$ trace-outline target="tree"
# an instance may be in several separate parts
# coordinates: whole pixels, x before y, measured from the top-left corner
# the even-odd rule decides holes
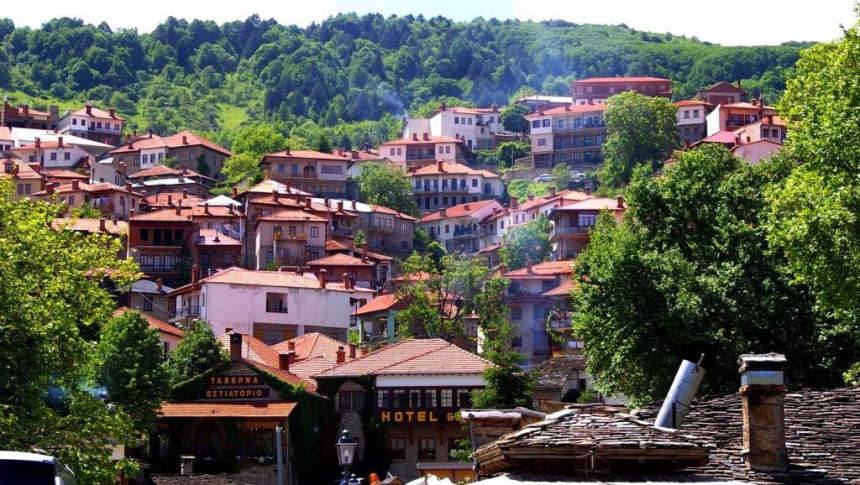
[[[223,349],[209,326],[205,321],[197,320],[185,331],[185,335],[169,358],[167,364],[170,374],[171,383],[174,387],[188,380],[205,372],[226,360]]]
[[[157,331],[149,328],[147,321],[137,311],[128,311],[109,320],[102,330],[96,350],[96,380],[97,384],[106,386],[111,402],[116,403],[124,413],[131,417],[136,429],[142,433],[153,427],[156,418],[155,411],[167,397],[169,392],[169,376],[163,359],[161,343]]]
[[[550,224],[545,215],[541,214],[540,216],[524,225],[515,227],[509,230],[503,234],[500,255],[509,270],[515,270],[525,267],[529,261],[539,263],[548,260],[551,252],[551,246],[549,240]]]
[[[109,319],[113,306],[111,296],[101,285],[110,278],[117,286],[129,285],[136,275],[134,263],[115,260],[120,247],[118,242],[99,235],[84,236],[72,231],[54,231],[50,225],[63,211],[62,205],[28,200],[12,201],[12,185],[7,181],[0,181],[0,247],[5,248],[0,264],[0,344],[0,371],[4,377],[0,385],[0,449],[24,451],[41,448],[65,461],[84,483],[104,483],[115,479],[120,468],[127,468],[130,462],[111,463],[110,442],[128,443],[133,435],[128,417],[123,413],[110,414],[105,403],[87,393],[82,387],[93,359],[92,342],[97,339],[101,323]]]
[[[765,223],[768,209],[762,190],[782,182],[793,166],[781,159],[753,166],[731,155],[725,148],[708,145],[678,156],[662,177],[654,180],[649,167],[639,167],[629,188],[630,208],[624,223],[617,227],[612,217],[605,213],[597,222],[589,247],[579,256],[574,270],[579,289],[574,292],[574,333],[585,341],[584,353],[598,389],[608,393],[620,392],[638,402],[665,396],[681,358],[695,361],[705,353],[708,374],[699,393],[730,392],[737,388],[737,356],[746,352],[781,352],[790,356],[787,376],[793,386],[837,384],[849,364],[852,352],[831,321],[817,313],[807,287],[796,282],[782,253],[768,244]]]
[[[358,180],[360,200],[367,203],[381,205],[416,217],[420,212],[413,196],[413,188],[405,173],[402,169],[381,163],[366,163],[362,165]]]
[[[838,333],[855,347],[860,341],[860,231],[856,228],[860,216],[860,152],[855,141],[860,134],[860,88],[857,51],[860,46],[860,27],[855,25],[837,42],[818,44],[802,54],[796,69],[796,77],[790,80],[779,106],[780,113],[788,120],[789,134],[785,147],[793,161],[799,165],[783,184],[773,187],[769,194],[771,206],[769,239],[772,243],[784,251],[799,282],[810,287],[822,312],[839,321]],[[846,378],[849,382],[857,380],[860,370],[860,364]]]
[[[668,99],[648,96],[629,91],[615,95],[609,98],[604,116],[607,127],[607,139],[603,146],[604,164],[599,175],[602,184],[617,187],[628,184],[635,166],[646,163],[652,170],[657,170],[679,144],[675,124],[677,120],[677,109]]]
[[[472,392],[472,404],[478,408],[511,409],[518,406],[531,408],[533,404],[534,374],[524,371],[520,366],[524,359],[523,355],[511,349],[510,341],[513,336],[510,323],[506,320],[509,309],[506,303],[506,294],[509,283],[507,279],[497,277],[489,280],[482,293],[478,297],[477,306],[483,309],[479,326],[483,337],[482,356],[494,364],[483,373],[486,384],[485,390]]]
[[[238,132],[233,138],[231,145],[232,156],[225,161],[222,170],[227,184],[234,185],[246,180],[253,184],[262,179],[263,173],[258,164],[264,155],[284,150],[288,144],[284,135],[277,131],[269,124],[258,123],[245,128]]]
[[[98,218],[102,217],[102,212],[92,206],[88,203],[84,203],[79,207],[74,207],[70,208],[69,212],[72,217],[83,218]]]
[[[513,103],[501,110],[500,117],[503,127],[507,131],[517,133],[529,133],[529,126],[528,121],[524,118],[529,112],[527,106],[517,103]]]
[[[567,190],[570,180],[570,174],[569,167],[565,164],[559,164],[552,168],[551,174],[557,190]]]
[[[365,242],[366,242],[366,238],[365,234],[363,230],[359,230],[356,234],[354,239],[354,243],[355,247],[362,247]]]

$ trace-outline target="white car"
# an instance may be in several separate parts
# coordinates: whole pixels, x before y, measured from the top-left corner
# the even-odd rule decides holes
[[[8,451],[0,451],[0,484],[5,485],[75,485],[75,478],[72,472],[55,458],[46,454]]]
[[[571,170],[570,173],[570,180],[573,182],[580,182],[584,180],[585,180],[586,176],[585,174],[576,170]]]
[[[550,182],[554,179],[553,178],[550,174],[546,173],[544,173],[534,178],[533,181],[538,182]]]

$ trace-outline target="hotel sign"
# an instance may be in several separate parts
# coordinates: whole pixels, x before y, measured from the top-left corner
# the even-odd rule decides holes
[[[205,399],[243,399],[266,398],[270,397],[270,390],[262,381],[259,375],[233,375],[211,376],[207,378],[207,388],[204,394]]]
[[[457,413],[453,410],[439,409],[430,410],[402,409],[395,409],[391,410],[376,410],[376,417],[382,422],[410,425],[423,424],[439,425],[458,424],[459,420]]]

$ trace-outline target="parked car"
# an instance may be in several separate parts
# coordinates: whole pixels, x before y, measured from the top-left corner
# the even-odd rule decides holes
[[[546,173],[539,175],[533,179],[533,181],[538,182],[549,182],[553,180],[553,178],[550,174]]]
[[[46,454],[8,451],[0,451],[0,485],[75,485],[75,475],[64,465],[55,458]]]
[[[576,170],[571,170],[570,173],[570,180],[573,182],[580,182],[584,180],[585,180],[586,176],[585,174]]]

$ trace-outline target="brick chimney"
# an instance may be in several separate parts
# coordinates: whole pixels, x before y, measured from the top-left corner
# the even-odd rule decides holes
[[[534,194],[533,194],[529,192],[527,195],[527,199],[530,201],[534,200]]]
[[[617,207],[622,209],[625,208],[624,201],[624,197],[620,195],[618,196],[617,197]]]
[[[86,114],[89,116],[92,116],[92,105],[91,103],[87,103],[85,106],[86,110]]]
[[[746,469],[758,471],[784,471],[788,465],[785,430],[784,401],[786,390],[784,383],[784,369],[787,361],[784,355],[772,353],[770,354],[749,354],[741,355],[738,362],[740,366],[743,425],[743,447],[742,452]]]
[[[354,343],[350,343],[349,346],[349,358],[351,359],[355,359],[356,357],[356,346]]]
[[[187,135],[183,135],[182,138],[182,143],[183,145],[187,145],[188,143],[187,139]]]
[[[429,133],[425,133],[427,132],[423,133],[423,140],[425,141],[429,141],[430,139]]]
[[[232,187],[232,196],[234,199],[238,197],[238,190],[236,187]]]
[[[295,352],[295,342],[293,341],[288,341],[288,350],[291,351]]]
[[[167,204],[171,206],[173,205],[173,203],[172,194],[168,194],[167,200]]]
[[[53,183],[48,183],[46,186],[46,190],[48,194],[53,194],[54,192],[54,187]]]
[[[549,188],[549,197],[555,197],[556,195],[556,189],[554,186]]]
[[[125,190],[128,192],[132,192],[132,183],[127,181],[125,185]]]
[[[161,293],[163,292],[163,282],[161,278],[158,278],[156,281],[156,287],[158,292]]]
[[[446,208],[443,207],[439,209],[440,218],[444,218],[447,216],[446,212]]]
[[[286,192],[287,194],[291,193],[292,189],[291,188],[291,182],[289,181],[288,180],[285,184],[286,188]]]
[[[129,217],[130,219],[135,217],[135,209],[130,209],[129,213]],[[53,190],[49,191],[52,192]]]
[[[280,370],[289,371],[290,367],[295,361],[295,351],[289,351],[284,353],[279,353],[279,364],[278,366]]]
[[[62,135],[57,137],[58,148],[64,148],[63,139]]]
[[[195,284],[198,280],[199,270],[199,265],[196,263],[192,265],[191,270],[191,282]]]
[[[72,181],[72,190],[74,190],[76,191],[80,189],[79,180],[78,181],[77,179]]]
[[[273,202],[278,203],[279,203],[279,193],[276,189],[274,192],[273,190]]]
[[[290,156],[291,154],[291,152],[289,147],[286,147],[285,152],[287,156]]]
[[[508,269],[506,264],[503,263],[499,265],[499,271],[500,275],[504,275],[507,273]]]
[[[350,289],[350,285],[351,281],[349,275],[345,272],[342,276],[342,283],[344,287],[344,289]]]
[[[338,346],[338,349],[336,353],[336,364],[340,364],[345,362],[346,352],[345,354],[344,346]]]
[[[342,213],[344,210],[343,205],[343,201],[338,201],[337,204],[337,211],[338,213]]]
[[[209,213],[210,215],[209,206],[208,202],[205,202],[204,205],[204,213],[208,215]]]
[[[517,210],[518,208],[518,200],[516,197],[512,197],[511,200],[510,205],[512,210]]]
[[[100,218],[99,223],[99,228],[101,232],[106,232],[106,218]]]
[[[28,117],[29,115],[29,108],[28,104],[24,104],[22,107],[23,115],[24,117]]]
[[[464,210],[469,211],[470,209],[470,204],[466,204],[463,206]]]
[[[444,162],[441,160],[437,160],[437,171],[441,172],[445,172],[444,167]]]
[[[418,141],[418,135],[417,133],[413,133],[412,136],[412,140],[414,141]]]
[[[527,259],[526,272],[528,274],[533,274],[533,270],[532,263],[531,258]]]
[[[584,189],[584,191],[585,195],[590,196],[590,188],[586,186]]]
[[[34,142],[35,146],[37,149],[41,148],[41,139],[38,137],[36,137]]]
[[[311,209],[311,206],[312,202],[310,197],[309,197],[305,199],[305,208],[307,209]]]
[[[326,283],[327,275],[328,271],[325,269],[321,269],[319,275],[319,288],[321,289],[325,289],[326,287]]]
[[[115,108],[111,107],[110,109],[109,107],[109,115],[111,118],[115,118]]]
[[[242,358],[242,334],[238,333],[230,333],[230,361],[240,361]]]

